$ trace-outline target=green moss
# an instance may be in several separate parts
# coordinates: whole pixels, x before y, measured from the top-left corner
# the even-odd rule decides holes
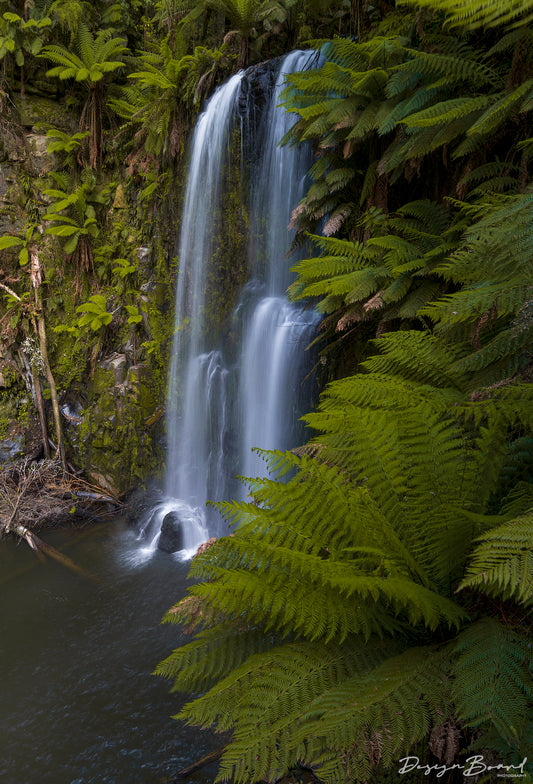
[[[33,410],[32,404],[19,372],[15,368],[8,365],[3,365],[1,369],[1,375],[2,385],[0,388],[0,440],[7,437],[18,427],[24,427],[28,422],[30,414]]]
[[[137,365],[129,368],[126,381],[123,385],[114,385],[112,371],[97,368],[92,377],[88,404],[83,414],[80,437],[80,449],[85,470],[89,473],[101,475],[120,492],[130,489],[159,472],[161,465],[161,437],[159,421],[154,415],[160,405],[150,368],[146,365]]]
[[[221,201],[221,207],[212,219],[214,224],[213,235],[217,240],[208,268],[205,303],[204,324],[205,333],[211,336],[224,335],[226,344],[231,344],[231,318],[247,277],[247,259],[249,219],[247,209],[247,188],[242,176],[242,169],[240,157],[241,149],[240,133],[236,128],[232,141],[232,152],[228,157],[230,162],[226,167],[222,175],[222,185],[224,197]]]
[[[71,112],[68,111],[63,104],[43,97],[32,95],[27,95],[23,97],[14,96],[13,100],[20,117],[20,125],[28,127],[34,127],[41,123],[52,125],[66,132],[74,132],[77,128],[77,123]]]

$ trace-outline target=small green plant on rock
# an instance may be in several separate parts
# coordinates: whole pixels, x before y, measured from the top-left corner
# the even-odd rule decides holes
[[[34,239],[34,234],[38,227],[34,224],[27,228],[22,237],[15,235],[5,235],[0,238],[0,250],[22,246],[18,255],[20,267],[28,264],[29,258],[29,248]]]
[[[63,160],[63,166],[68,169],[75,169],[77,165],[83,142],[88,136],[90,132],[79,132],[72,135],[64,132],[57,128],[49,128],[46,133],[47,138],[51,140],[47,147],[47,153],[51,155],[54,154],[60,156]]]
[[[134,325],[138,324],[142,322],[142,314],[137,307],[130,305],[125,305],[125,309],[129,315],[127,322],[130,325]]]
[[[51,23],[51,19],[47,16],[38,20],[34,18],[25,19],[9,10],[0,17],[0,61],[7,57],[14,57],[15,63],[20,69],[20,94],[24,96],[24,66],[28,55],[35,57],[39,54],[46,40]]]
[[[106,304],[106,298],[101,294],[93,294],[89,300],[76,308],[77,313],[82,314],[78,320],[78,326],[83,327],[89,325],[93,331],[97,331],[108,325],[112,320],[112,314],[107,311]]]
[[[50,222],[45,230],[45,234],[61,238],[63,242],[62,248],[65,255],[73,259],[76,269],[76,294],[81,295],[83,274],[94,271],[94,257],[93,244],[100,234],[102,225],[98,215],[98,208],[108,203],[114,184],[104,186],[98,185],[95,174],[87,169],[83,171],[79,182],[66,173],[53,172],[52,177],[57,187],[44,189],[43,194],[53,200],[43,219]]]

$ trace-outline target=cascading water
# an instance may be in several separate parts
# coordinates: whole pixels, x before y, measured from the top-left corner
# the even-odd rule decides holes
[[[179,248],[179,270],[176,295],[175,328],[170,368],[167,413],[167,463],[165,499],[141,521],[140,536],[148,542],[145,552],[150,554],[157,545],[162,523],[167,515],[173,513],[179,517],[184,535],[182,555],[187,558],[209,535],[205,520],[205,503],[208,497],[220,497],[224,493],[223,444],[225,431],[227,370],[223,367],[221,352],[209,347],[203,333],[203,313],[208,264],[213,251],[214,233],[213,215],[219,207],[222,189],[222,173],[229,150],[228,136],[235,115],[242,74],[237,74],[216,91],[197,123],[193,137]]]
[[[309,58],[308,52],[296,51],[286,56],[279,71],[262,131],[261,144],[262,154],[259,159],[253,188],[250,251],[252,272],[257,282],[251,289],[255,294],[248,306],[251,316],[244,329],[239,388],[241,397],[240,462],[244,476],[262,476],[265,470],[264,461],[251,449],[286,449],[294,444],[298,394],[305,362],[305,349],[316,321],[315,312],[288,303],[285,293],[290,277],[287,255],[290,249],[291,237],[288,227],[292,211],[304,194],[305,176],[311,164],[311,151],[309,147],[291,148],[279,144],[294,122],[293,116],[278,108],[286,74],[306,68]]]
[[[186,500],[193,505],[204,505],[209,492],[221,492],[219,466],[221,458],[216,445],[223,439],[226,375],[221,354],[210,346],[204,331],[203,316],[208,265],[213,252],[215,227],[213,217],[219,208],[222,192],[221,177],[230,147],[228,138],[235,116],[242,74],[238,74],[216,91],[198,122],[193,139],[189,175],[182,222],[179,250],[179,269],[176,299],[175,332],[171,364],[167,416],[168,437],[166,495]]]
[[[175,332],[171,362],[167,414],[168,449],[167,454],[166,498],[144,523],[144,535],[154,548],[162,520],[169,511],[176,512],[186,530],[184,555],[209,536],[226,533],[223,521],[214,513],[207,526],[205,501],[227,499],[235,494],[234,476],[239,473],[258,476],[265,467],[251,451],[254,445],[266,449],[292,446],[294,409],[302,374],[304,350],[316,317],[288,303],[284,294],[289,278],[287,254],[290,246],[289,222],[291,212],[303,194],[303,181],[310,164],[309,152],[278,146],[292,119],[277,107],[285,73],[305,68],[310,55],[295,51],[283,59],[267,108],[257,124],[241,88],[244,74],[238,74],[217,90],[199,119],[193,138],[179,249],[179,268],[176,299]],[[224,172],[231,164],[233,129],[255,135],[240,146],[242,175],[252,178],[250,232],[247,263],[249,281],[236,308],[232,328],[233,345],[241,345],[239,351],[230,352],[223,335],[219,339],[207,325],[210,266],[220,230],[220,216],[224,203]],[[255,163],[244,161],[245,149],[254,151]],[[229,360],[230,353],[237,356],[240,350],[240,361]]]

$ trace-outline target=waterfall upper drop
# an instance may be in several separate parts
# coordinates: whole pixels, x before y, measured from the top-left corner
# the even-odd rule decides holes
[[[294,117],[278,108],[286,74],[303,69],[309,60],[309,53],[296,51],[284,58],[277,77],[261,134],[261,152],[253,187],[250,244],[250,259],[255,282],[253,303],[249,320],[244,327],[239,388],[241,397],[240,470],[244,476],[260,476],[264,474],[264,461],[251,449],[287,449],[295,444],[295,431],[299,409],[300,388],[306,348],[316,321],[314,310],[306,311],[288,302],[285,293],[290,277],[288,255],[292,238],[288,228],[292,211],[304,195],[306,174],[312,163],[310,147],[290,148],[280,144],[294,122]]]
[[[268,97],[257,121],[257,110],[247,98],[251,72],[237,74],[215,92],[199,120],[193,136],[179,247],[174,337],[171,361],[167,413],[167,450],[166,503],[190,510],[187,525],[197,518],[199,539],[205,538],[206,500],[225,500],[237,494],[236,474],[259,476],[265,468],[252,453],[252,447],[284,449],[294,445],[294,422],[299,388],[305,372],[305,350],[315,323],[315,315],[289,303],[284,294],[290,279],[288,254],[292,240],[288,228],[291,213],[303,194],[305,176],[311,162],[310,151],[279,146],[293,119],[278,107],[285,74],[306,68],[310,53],[295,52],[282,59],[274,78],[267,72]],[[227,230],[228,185],[237,169],[240,182],[253,181],[248,188],[246,229],[250,236],[244,253],[245,279],[230,309],[231,317],[223,323],[213,322],[213,290],[220,298],[225,289],[217,278],[217,265],[212,261],[220,252],[221,232]],[[214,512],[208,524],[210,536],[226,533],[223,523]]]
[[[204,506],[209,491],[224,492],[218,484],[220,455],[213,445],[224,432],[225,390],[226,373],[220,352],[212,348],[204,332],[204,317],[206,278],[215,240],[213,216],[220,207],[222,174],[230,149],[229,135],[236,112],[242,74],[238,73],[216,91],[198,122],[194,133],[179,245],[179,270],[176,295],[175,328],[171,361],[167,413],[167,461],[166,492],[168,496],[183,499],[195,506]]]

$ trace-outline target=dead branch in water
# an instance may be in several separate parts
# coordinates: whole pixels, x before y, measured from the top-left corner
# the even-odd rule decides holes
[[[180,770],[171,781],[172,783],[181,781],[197,771],[218,760],[222,755],[225,749],[225,745],[213,751],[194,763]]]

